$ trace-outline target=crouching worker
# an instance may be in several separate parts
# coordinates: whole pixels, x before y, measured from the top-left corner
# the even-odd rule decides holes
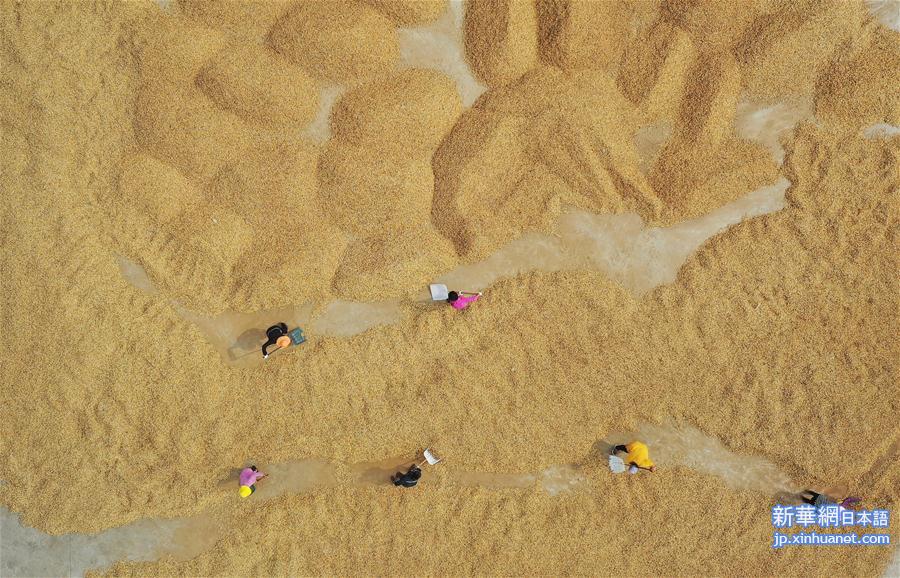
[[[256,491],[256,483],[268,475],[259,471],[256,466],[251,466],[242,470],[239,476],[239,494],[241,498],[246,498]]]
[[[629,473],[634,474],[640,469],[646,470],[651,472],[655,472],[655,466],[649,457],[649,451],[647,445],[637,440],[626,445],[616,445],[611,452],[613,456],[620,452],[624,452],[627,454],[623,461],[629,466]]]
[[[422,473],[421,467],[427,464],[432,466],[436,465],[442,461],[439,457],[437,457],[429,447],[422,451],[422,460],[418,462],[414,462],[406,473],[398,472],[390,477],[391,481],[395,486],[409,488],[414,487],[418,482],[421,477]]]
[[[447,298],[447,302],[455,309],[460,310],[465,308],[479,299],[482,294],[481,292],[475,293],[465,292],[449,291]]]
[[[413,464],[405,474],[404,473],[398,472],[391,476],[391,480],[394,485],[399,487],[410,488],[416,486],[422,474],[422,472],[418,465]]]
[[[262,355],[264,359],[268,358],[270,354],[267,350],[271,347],[277,346],[279,348],[287,348],[291,343],[290,337],[288,335],[288,326],[284,323],[277,323],[266,330],[267,341],[261,346]]]
[[[863,500],[859,497],[849,496],[842,498],[836,496],[807,489],[799,493],[800,498],[804,503],[818,507],[829,505],[838,505],[844,508],[848,508],[853,505]]]

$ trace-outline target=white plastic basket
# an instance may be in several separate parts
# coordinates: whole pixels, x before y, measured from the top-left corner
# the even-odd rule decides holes
[[[614,455],[610,455],[608,461],[609,465],[609,469],[614,473],[625,473],[626,469],[623,459],[619,457]]]
[[[447,286],[443,284],[431,284],[430,289],[431,297],[433,301],[443,301],[447,299],[449,292]]]
[[[429,465],[435,465],[441,461],[441,459],[434,455],[430,449],[424,449],[423,455],[425,459]]]

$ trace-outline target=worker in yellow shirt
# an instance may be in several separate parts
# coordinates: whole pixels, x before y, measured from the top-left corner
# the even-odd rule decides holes
[[[613,456],[619,452],[627,452],[624,462],[630,466],[630,473],[636,473],[638,469],[643,469],[651,472],[655,472],[655,466],[653,462],[649,457],[649,450],[646,444],[638,441],[634,441],[626,445],[616,445],[612,452]]]

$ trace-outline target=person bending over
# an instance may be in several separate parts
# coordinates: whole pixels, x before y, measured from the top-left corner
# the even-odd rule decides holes
[[[246,498],[256,491],[256,483],[268,475],[259,471],[256,466],[251,466],[242,470],[239,476],[239,494],[242,498]]]
[[[627,453],[624,462],[629,465],[629,469],[630,473],[637,473],[638,469],[643,469],[651,472],[655,472],[655,465],[649,457],[649,451],[647,445],[637,440],[626,445],[617,445],[613,448],[612,453],[614,455],[619,452],[623,452]]]
[[[817,492],[809,489],[806,489],[799,493],[799,497],[804,503],[818,507],[829,505],[838,505],[845,508],[854,504],[862,501],[861,498],[849,496],[842,499],[822,493]]]
[[[482,293],[474,293],[451,291],[448,294],[447,301],[452,307],[458,310],[464,309],[470,304],[478,300]]]
[[[394,485],[399,487],[410,488],[415,486],[421,477],[422,472],[418,465],[413,464],[405,474],[398,472],[391,476],[391,480]]]

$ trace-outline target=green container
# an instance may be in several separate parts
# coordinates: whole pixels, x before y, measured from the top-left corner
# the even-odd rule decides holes
[[[293,345],[298,345],[306,341],[306,339],[301,328],[295,328],[288,333],[289,336]]]

